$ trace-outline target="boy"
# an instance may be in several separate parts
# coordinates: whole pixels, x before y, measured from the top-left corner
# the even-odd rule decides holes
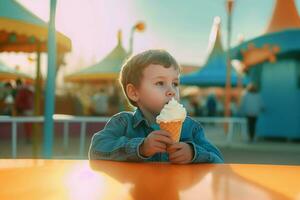
[[[179,79],[180,67],[173,57],[167,52],[163,50],[149,50],[131,57],[123,66],[120,75],[120,80],[124,93],[131,104],[137,107],[136,112],[122,112],[113,116],[102,130],[93,136],[89,152],[90,159],[98,159],[124,161],[147,162],[155,162],[159,161],[168,162],[179,164],[194,163],[222,163],[223,159],[221,154],[216,147],[215,147],[206,140],[203,130],[200,124],[187,116],[182,127],[180,142],[174,143],[167,131],[159,130],[155,120],[166,103],[173,98],[179,101]]]

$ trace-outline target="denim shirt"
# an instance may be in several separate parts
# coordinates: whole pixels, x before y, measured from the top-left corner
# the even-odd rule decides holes
[[[113,160],[120,161],[147,162],[169,162],[168,153],[157,153],[150,157],[143,157],[139,151],[139,147],[143,142],[144,138],[157,128],[150,126],[140,110],[138,108],[134,113],[130,112],[122,112],[115,115],[108,121],[103,130],[95,133],[92,139],[89,151],[89,158],[92,159]],[[200,123],[187,116],[183,124],[180,141],[190,144],[193,148],[194,155],[191,163],[223,163],[224,161],[220,151],[205,138],[203,129]]]

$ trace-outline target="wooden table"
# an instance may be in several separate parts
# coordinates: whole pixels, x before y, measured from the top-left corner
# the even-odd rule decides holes
[[[116,200],[139,199],[143,200],[152,199],[201,199],[205,200],[210,199],[220,200],[224,199],[228,200],[239,199],[247,200],[266,199],[300,199],[300,166],[264,165],[232,164],[217,165],[207,164],[181,165],[175,165],[159,163],[146,164],[138,163],[126,163],[107,161],[63,160],[49,160],[19,159],[15,160],[7,159],[0,159],[0,200],[27,199],[51,199],[55,200],[64,199],[84,200],[103,199],[118,199]]]

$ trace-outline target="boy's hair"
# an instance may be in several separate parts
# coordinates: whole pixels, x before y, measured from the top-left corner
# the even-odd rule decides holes
[[[143,74],[144,69],[150,65],[151,64],[156,64],[164,66],[165,68],[174,67],[175,69],[180,71],[180,67],[176,60],[167,52],[168,51],[158,49],[156,50],[148,50],[140,53],[131,57],[126,61],[122,67],[120,74],[119,80],[122,87],[124,93],[129,101],[133,106],[137,106],[136,103],[129,98],[126,91],[126,87],[128,84],[132,84],[136,87],[139,87]]]

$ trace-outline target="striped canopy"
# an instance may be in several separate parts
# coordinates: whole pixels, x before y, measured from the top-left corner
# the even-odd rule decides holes
[[[48,24],[36,16],[25,8],[15,0],[1,0],[0,3],[0,53],[5,51],[10,52],[12,51],[17,52],[34,52],[38,51],[43,52],[47,51]],[[71,50],[71,43],[70,39],[61,33],[56,32],[58,52],[67,52]]]

